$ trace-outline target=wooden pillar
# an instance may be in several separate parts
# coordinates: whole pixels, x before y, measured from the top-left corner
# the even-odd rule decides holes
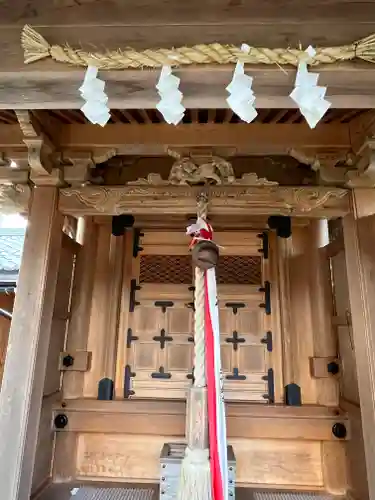
[[[314,354],[314,340],[312,314],[312,309],[309,278],[310,271],[309,250],[311,244],[309,227],[294,227],[289,245],[290,245],[288,258],[289,298],[290,301],[288,305],[284,302],[283,307],[288,307],[290,310],[290,315],[288,319],[290,323],[288,350],[288,361],[292,363],[293,368],[287,372],[286,383],[291,374],[293,377],[292,382],[300,387],[301,393],[302,404],[317,404],[316,380],[311,377],[309,360]]]
[[[127,346],[127,332],[129,325],[130,286],[132,277],[133,263],[133,242],[134,236],[133,231],[126,231],[124,238],[123,247],[122,280],[122,286],[119,323],[118,336],[116,371],[115,384],[115,395],[118,400],[124,397],[124,370],[127,360],[127,356],[129,349]]]
[[[77,258],[73,284],[71,304],[71,317],[68,328],[66,349],[70,352],[81,351],[87,351],[87,346],[94,273],[97,244],[97,227],[92,218],[79,219],[78,228],[78,232],[79,242],[82,246]],[[74,398],[78,398],[83,396],[84,372],[78,371],[66,371],[63,377],[63,397],[67,399]]]
[[[41,409],[54,304],[62,236],[63,218],[57,211],[58,190],[53,187],[39,187],[34,189],[28,227],[25,240],[24,249],[9,340],[9,345],[5,365],[2,390],[0,396],[0,472],[1,497],[8,500],[29,500],[31,488]]]
[[[84,397],[97,397],[101,399],[112,399],[114,395],[114,381],[116,369],[116,356],[118,340],[118,331],[121,285],[122,281],[123,237],[111,236],[111,225],[102,223],[99,227],[96,261],[92,263],[94,270],[94,278],[91,307],[91,312],[88,336],[88,350],[92,352],[91,370],[84,374]]]
[[[333,303],[329,259],[325,247],[328,243],[328,237],[326,241],[322,241],[322,234],[326,221],[318,219],[310,221],[309,234],[309,244],[307,249],[309,276],[310,300],[311,304],[312,320],[313,341],[314,345],[312,362],[310,368],[314,367],[314,361],[321,361],[324,368],[323,374],[317,373],[316,383],[317,397],[317,403],[322,405],[331,406],[338,406],[339,400],[339,388],[338,379],[328,375],[327,367],[329,362],[337,356],[337,339],[332,322],[333,310]]]
[[[346,260],[352,321],[353,342],[355,350],[363,433],[370,500],[375,500],[375,395],[375,257],[375,217],[374,213],[375,203],[375,189],[370,190],[354,190],[352,200],[352,214],[345,217],[343,223]],[[362,217],[362,213],[367,215]]]

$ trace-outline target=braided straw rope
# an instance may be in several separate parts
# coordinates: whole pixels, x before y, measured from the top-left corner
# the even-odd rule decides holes
[[[205,281],[205,272],[197,267],[195,269],[195,288],[194,305],[195,311],[194,322],[195,322],[194,331],[194,387],[206,387],[205,358]],[[205,194],[201,194],[198,198],[197,217],[205,219],[207,215],[208,203],[208,199]]]
[[[251,47],[249,53],[244,53],[239,46],[216,43],[195,45],[191,47],[165,48],[148,49],[139,51],[131,48],[102,52],[87,52],[81,49],[74,49],[69,46],[51,45],[38,33],[27,24],[22,30],[21,41],[24,52],[24,62],[28,64],[49,57],[58,62],[83,67],[91,65],[103,70],[157,68],[166,65],[179,66],[209,64],[230,64],[239,61],[250,64],[266,64],[289,65],[297,66],[301,59],[306,56],[303,50],[284,48],[273,49]],[[315,56],[309,60],[309,65],[320,64],[326,64],[357,59],[361,59],[370,62],[375,62],[375,34],[349,45],[335,47],[317,48]]]

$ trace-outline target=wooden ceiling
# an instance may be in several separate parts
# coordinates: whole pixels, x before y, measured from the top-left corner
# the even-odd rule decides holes
[[[187,109],[182,123],[187,124],[195,123],[199,124],[214,123],[218,124],[231,123],[241,123],[241,120],[229,109]],[[154,109],[122,110],[111,110],[111,118],[109,123],[138,124],[160,124],[166,122],[158,110]],[[298,109],[260,109],[256,118],[253,123],[268,124],[300,124],[306,122]],[[322,119],[322,123],[330,124],[337,123],[346,124],[370,111],[363,109],[330,109]],[[80,110],[50,110],[49,115],[61,124],[82,124],[89,123]],[[0,110],[0,124],[18,124],[17,116],[13,110]]]

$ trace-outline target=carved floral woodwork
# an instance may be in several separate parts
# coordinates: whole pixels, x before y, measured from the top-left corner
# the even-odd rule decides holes
[[[204,186],[210,199],[209,212],[213,214],[225,213],[230,214],[268,215],[273,214],[319,217],[330,217],[343,215],[349,212],[348,191],[344,189],[317,187],[239,186],[234,185],[224,186]],[[79,215],[93,215],[98,214],[117,215],[122,213],[143,214],[179,214],[194,213],[196,205],[196,197],[201,191],[203,187],[134,185],[123,187],[88,187],[77,189],[62,189],[59,208],[63,213]]]
[[[347,173],[347,186],[351,188],[359,188],[363,187],[367,188],[371,188],[375,187],[375,138],[368,138],[363,144],[357,152],[357,160],[355,164],[355,169]]]

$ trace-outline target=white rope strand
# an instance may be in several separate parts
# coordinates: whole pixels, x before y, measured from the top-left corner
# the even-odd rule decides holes
[[[204,284],[205,272],[197,267],[195,269],[195,294],[194,298],[195,312],[194,321],[195,319],[194,334],[194,386],[199,387],[206,387],[205,358],[205,291]],[[207,219],[208,200],[206,194],[201,194],[198,198],[197,216],[198,218]]]

